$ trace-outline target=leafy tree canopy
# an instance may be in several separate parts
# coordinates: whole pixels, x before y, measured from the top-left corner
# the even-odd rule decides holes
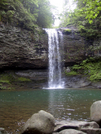
[[[74,0],[74,1],[77,5],[76,9],[72,10],[74,11],[69,11],[69,9],[64,9],[66,10],[62,13],[61,18],[61,22],[60,27],[62,26],[66,26],[70,24],[75,25],[78,27],[82,34],[88,37],[101,37],[101,30],[100,32],[101,26],[101,1],[99,0]],[[67,4],[68,4],[68,0],[67,0]],[[65,3],[66,5],[66,2]]]
[[[34,29],[39,26],[42,27],[50,27],[53,22],[53,17],[51,11],[52,6],[50,5],[49,0],[0,0],[0,21],[4,22],[5,23],[9,23],[13,25],[19,26],[27,29],[31,29],[30,30]]]
[[[81,14],[85,14],[86,20],[87,18],[90,24],[93,23],[93,19],[95,19],[99,14],[101,10],[101,1],[99,0],[82,0],[84,1],[80,0],[82,1],[78,0],[74,0],[77,2],[78,8],[77,8],[79,13]]]

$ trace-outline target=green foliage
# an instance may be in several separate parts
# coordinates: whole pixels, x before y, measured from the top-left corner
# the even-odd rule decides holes
[[[71,32],[71,29],[65,29],[65,31],[70,32]]]
[[[64,11],[61,17],[62,18],[61,21],[60,27],[65,27],[70,24],[77,26],[79,30],[80,30],[82,35],[84,36],[93,38],[94,37],[101,37],[101,22],[100,24],[101,20],[101,2],[98,0],[75,0],[77,4],[77,6],[75,10],[74,11],[70,11],[66,10]]]
[[[66,73],[68,74],[72,74],[71,75],[75,74],[79,74],[88,76],[88,79],[92,81],[97,81],[101,80],[101,63],[100,59],[88,58],[90,59],[83,60],[83,62],[79,65],[74,65],[72,68],[70,73]]]
[[[6,86],[1,86],[0,84],[0,90],[6,90],[7,89]]]
[[[63,33],[71,33],[72,32],[71,29],[65,29],[64,28]]]
[[[18,81],[27,82],[28,81],[32,81],[29,79],[24,77],[20,77],[16,80]]]
[[[10,83],[13,79],[14,78],[10,75],[8,75],[2,74],[4,75],[0,75],[0,83],[5,83],[10,84]]]
[[[53,22],[53,16],[51,10],[52,6],[51,6],[49,1],[47,0],[45,0],[41,1],[43,0],[38,0],[39,9],[37,21],[38,25],[44,28],[50,27]]]
[[[71,72],[65,72],[66,75],[69,76],[73,75],[74,76],[79,74],[77,72],[72,70]]]
[[[101,1],[99,0],[83,0],[83,4],[84,2],[85,7],[83,7],[79,10],[80,14],[84,13],[86,16],[86,20],[87,18],[90,24],[93,23],[93,19],[95,19],[99,14],[101,10]]]
[[[25,82],[30,81],[32,81],[28,78],[22,77],[13,76],[12,74],[4,74],[0,75],[0,83],[5,83],[10,84],[15,81],[24,81],[22,82],[27,81]]]
[[[4,89],[9,90],[14,89],[13,84],[15,83],[24,82],[28,82],[32,81],[28,78],[23,77],[19,77],[12,73],[8,74],[10,73],[4,73],[0,74],[0,90],[6,90]]]
[[[80,65],[75,65],[71,68],[74,70],[78,70],[82,68]]]
[[[27,0],[1,0],[0,3],[0,21],[3,21],[5,23],[9,23],[15,26],[19,26],[24,28],[26,29],[33,30],[37,28],[38,26],[43,27],[49,27],[53,21],[53,17],[51,11],[51,6],[49,2],[49,0],[29,0],[31,1]]]

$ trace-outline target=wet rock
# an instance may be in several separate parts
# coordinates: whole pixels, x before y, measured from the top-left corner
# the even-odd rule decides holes
[[[59,132],[65,129],[71,129],[82,130],[80,129],[85,128],[85,129],[88,128],[86,129],[91,128],[99,128],[99,125],[95,122],[91,122],[77,121],[67,121],[69,122],[65,121],[59,121],[61,122],[56,122],[56,126],[54,130],[55,132]]]
[[[71,71],[69,67],[68,66],[65,70],[67,73]]]
[[[86,77],[78,76],[66,76],[65,81],[65,86],[69,88],[75,88],[88,87],[91,83],[89,80],[88,81]]]
[[[95,39],[93,43],[93,47],[92,47],[94,51],[94,55],[97,59],[97,57],[101,58],[101,38],[97,39]]]
[[[55,124],[55,120],[53,116],[49,113],[46,112],[42,110],[37,113],[33,115],[32,116],[30,119],[28,119],[24,126],[22,134],[27,134],[31,133],[36,134],[51,134],[54,130]]]
[[[90,116],[91,120],[95,121],[96,122],[101,126],[101,101],[97,101],[95,102],[91,105],[90,112]]]
[[[98,82],[92,82],[92,86],[96,88],[101,89],[101,82],[100,81]]]
[[[48,74],[47,70],[43,69],[45,70],[24,70],[16,71],[15,74],[22,77],[26,77],[31,79],[32,80],[37,80],[35,81],[40,80],[47,80],[48,78]]]
[[[77,130],[71,129],[68,129],[64,130],[58,133],[59,134],[87,134],[87,133]]]
[[[80,130],[88,134],[101,134],[101,129],[99,128],[83,128]]]

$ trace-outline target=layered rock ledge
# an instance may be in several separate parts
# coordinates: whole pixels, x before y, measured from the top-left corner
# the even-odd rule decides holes
[[[18,27],[16,27],[9,25],[5,25],[1,23],[0,24],[0,67],[1,69],[16,68],[23,68],[21,69],[30,68],[47,68],[48,64],[47,52],[48,48],[47,42],[47,35],[43,33],[42,32],[42,31],[34,33],[30,31],[22,29]]]
[[[38,29],[35,33],[31,31],[26,30],[19,27],[15,27],[8,24],[6,24],[0,23],[0,69],[18,68],[25,69],[37,69],[48,68],[48,38],[46,33],[42,29],[40,30]],[[74,63],[79,63],[83,60],[89,56],[91,56],[100,57],[101,55],[100,51],[101,41],[100,39],[96,41],[97,40],[85,40],[85,38],[81,36],[79,32],[76,28],[72,27],[68,27],[64,29],[58,29],[56,30],[61,30],[63,34],[63,40],[62,44],[64,49],[62,62],[63,60],[64,62],[66,67],[69,66],[76,64]]]

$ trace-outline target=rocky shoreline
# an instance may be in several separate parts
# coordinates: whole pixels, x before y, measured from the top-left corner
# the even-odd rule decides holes
[[[55,120],[54,116],[49,113],[45,111],[41,110],[37,113],[33,114],[27,121],[24,125],[24,128],[23,126],[21,134],[101,134],[101,101],[97,101],[95,102],[91,105],[90,112],[90,117],[91,121],[90,122],[84,121],[68,121],[64,120],[60,121],[56,121],[56,118]],[[4,128],[0,128],[0,134],[8,134],[5,130]]]
[[[28,133],[35,134],[101,134],[101,127],[100,129],[101,125],[101,101],[98,101],[94,102],[91,106],[90,110],[90,114],[91,122],[81,121],[55,121],[55,118],[51,114],[46,112],[42,110],[37,113],[33,115],[31,116],[33,117],[29,118],[25,124],[21,134],[30,134]]]

